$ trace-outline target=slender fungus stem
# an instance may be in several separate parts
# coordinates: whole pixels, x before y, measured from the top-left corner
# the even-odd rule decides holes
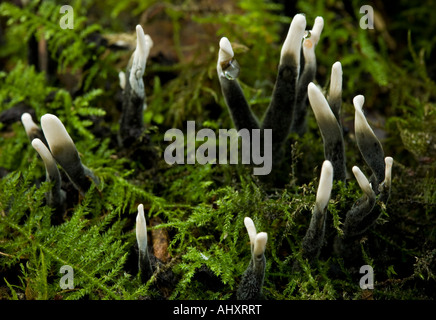
[[[259,128],[259,122],[251,110],[239,84],[237,77],[239,74],[239,66],[234,58],[234,53],[230,42],[226,37],[222,37],[219,43],[220,48],[218,56],[217,69],[218,77],[224,97],[234,124],[238,131],[245,128],[250,130]]]
[[[149,53],[153,43],[149,35],[145,35],[141,25],[136,25],[137,41],[137,46],[129,62],[126,73],[119,72],[120,85],[123,90],[123,101],[122,114],[120,122],[119,137],[119,142],[123,147],[128,147],[140,137],[144,130],[143,119],[143,112],[145,108],[145,93],[143,77]]]
[[[50,192],[46,195],[47,199],[47,204],[56,210],[61,210],[66,198],[65,192],[61,188],[61,177],[55,160],[50,152],[44,143],[40,139],[34,138],[31,143],[33,147],[38,153],[42,159],[45,165],[46,171],[46,181],[53,182],[54,184]]]
[[[139,253],[138,266],[140,274],[141,280],[144,284],[149,280],[153,273],[149,255],[148,250],[148,244],[146,222],[144,212],[143,204],[138,204],[138,212],[136,220],[136,235]]]
[[[326,217],[328,203],[330,199],[333,182],[333,175],[334,171],[331,162],[327,160],[325,160],[322,167],[319,185],[318,187],[315,206],[312,213],[310,224],[302,243],[302,257],[312,262],[318,257],[324,241]]]
[[[281,51],[280,62],[278,69],[278,73],[274,88],[272,95],[272,99],[264,117],[262,127],[264,129],[272,129],[272,133],[274,138],[272,147],[273,153],[278,152],[283,143],[286,139],[290,131],[294,108],[296,103],[298,79],[299,80],[301,47],[306,25],[306,21],[305,16],[301,14],[296,14],[292,21]]]
[[[264,279],[266,260],[264,254],[267,241],[267,233],[263,232],[257,233],[252,218],[246,217],[244,221],[250,240],[251,254],[251,259],[248,267],[245,271],[243,275],[237,291],[237,300],[249,300],[260,299],[263,297],[262,290]]]
[[[319,40],[324,25],[324,21],[322,17],[317,17],[312,30],[307,32],[308,36],[304,39],[302,48],[304,57],[304,68],[302,73],[300,76],[298,83],[297,97],[292,120],[291,131],[297,133],[300,137],[305,133],[306,129],[307,98],[307,87],[310,82],[314,81],[317,67],[316,64],[315,48]]]
[[[345,181],[346,177],[345,158],[345,153],[343,137],[341,128],[327,101],[321,91],[313,82],[308,85],[308,97],[322,136],[324,144],[324,149],[325,159],[332,162],[334,175],[335,180]]]
[[[378,194],[378,185],[383,182],[385,174],[385,170],[384,153],[380,142],[369,125],[363,113],[362,109],[364,101],[364,95],[358,95],[352,100],[355,108],[355,132],[357,144],[362,155],[365,161],[371,169],[376,179],[371,179],[374,191]]]
[[[49,146],[51,153],[56,161],[59,163],[64,170],[71,181],[83,196],[91,185],[91,180],[98,185],[98,180],[94,175],[91,170],[82,164],[77,150],[73,141],[69,135],[61,121],[54,115],[50,114],[46,114],[41,117],[41,126]]]

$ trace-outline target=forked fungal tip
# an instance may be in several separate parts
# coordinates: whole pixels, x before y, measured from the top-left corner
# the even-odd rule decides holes
[[[320,36],[324,26],[324,19],[321,17],[319,16],[315,18],[315,21],[313,27],[311,31],[312,36],[314,39],[314,40],[315,46],[319,40]]]
[[[254,242],[257,232],[254,223],[252,219],[248,217],[245,217],[244,220],[244,224],[245,226],[250,239],[250,242],[253,246]]]
[[[262,255],[265,251],[267,240],[267,233],[265,232],[261,232],[257,234],[255,239],[254,246],[253,254],[257,256]]]

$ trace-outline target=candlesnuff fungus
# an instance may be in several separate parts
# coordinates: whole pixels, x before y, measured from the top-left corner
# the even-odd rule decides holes
[[[393,158],[389,157],[384,158],[385,166],[384,180],[375,188],[380,191],[378,195],[374,192],[374,188],[358,167],[354,166],[352,170],[363,192],[363,196],[355,202],[351,209],[347,212],[343,228],[343,232],[342,236],[337,236],[334,245],[334,250],[336,254],[342,256],[343,258],[352,257],[356,249],[355,240],[370,228],[376,221],[380,215],[380,208],[376,206],[376,203],[380,203],[380,205],[386,205],[389,198],[391,185],[391,171],[393,162]]]
[[[58,164],[59,163],[73,184],[83,196],[91,185],[92,181],[98,185],[98,180],[90,169],[83,165],[80,159],[79,154],[72,139],[69,135],[61,121],[54,115],[50,114],[46,114],[41,117],[41,126],[51,152],[51,153]]]
[[[338,120],[321,91],[312,81],[308,86],[308,97],[318,125],[320,130],[324,145],[324,151],[325,159],[332,162],[335,180],[345,181],[346,177],[345,154],[344,144],[342,130]]]
[[[384,153],[381,144],[366,120],[362,110],[364,98],[361,94],[352,99],[355,107],[355,128],[356,140],[360,151],[365,161],[373,172],[371,183],[360,170],[357,166],[353,167],[353,172],[364,194],[353,206],[346,216],[343,231],[343,240],[360,235],[373,225],[379,216],[380,212],[379,208],[374,208],[377,201],[384,205],[386,204],[389,198],[391,185],[391,172],[393,161],[391,157],[384,157]]]
[[[144,130],[143,119],[143,112],[145,108],[145,94],[144,83],[142,78],[144,74],[148,56],[153,43],[149,35],[145,35],[141,25],[136,25],[137,45],[135,50],[131,57],[126,70],[126,73],[120,72],[119,76],[120,80],[120,85],[123,91],[122,113],[120,122],[119,137],[119,142],[123,147],[128,147],[141,136]]]
[[[363,196],[354,203],[351,209],[347,212],[342,230],[342,235],[336,237],[333,245],[335,253],[345,259],[353,258],[357,247],[355,241],[374,224],[380,215],[380,208],[375,204],[386,205],[389,198],[391,183],[391,169],[394,160],[390,157],[384,157],[382,145],[369,125],[362,110],[364,98],[361,94],[352,99],[355,109],[355,134],[358,147],[365,161],[373,173],[369,181],[357,166],[352,167],[352,171],[359,185],[363,192]],[[342,70],[340,62],[336,62],[332,67],[330,88],[327,100],[317,86],[313,83],[308,84],[308,97],[323,139],[325,159],[331,161],[333,166],[334,178],[346,182],[345,152],[342,129],[340,118],[340,110],[342,101]],[[316,241],[308,241],[304,241],[311,247],[317,247]],[[312,220],[308,231],[309,235],[312,227]],[[308,250],[303,247],[303,252]]]
[[[144,211],[143,204],[138,204],[138,212],[136,220],[136,236],[138,247],[139,254],[138,263],[139,273],[140,271],[141,282],[145,283],[149,280],[153,273],[150,258],[148,251],[148,242],[147,235],[146,220],[144,215]]]
[[[273,144],[272,149],[274,153],[281,151],[281,147],[290,132],[292,120],[297,99],[297,95],[299,83],[300,64],[301,46],[305,31],[306,23],[305,15],[297,14],[292,21],[286,38],[281,51],[280,60],[277,77],[272,95],[271,102],[264,117],[262,125],[262,129],[272,129],[273,135]]]
[[[353,172],[364,194],[353,206],[347,213],[343,229],[344,233],[343,238],[348,238],[360,235],[373,225],[377,219],[380,213],[375,207],[376,201],[380,202],[384,205],[386,204],[389,197],[391,184],[391,171],[393,160],[390,156],[385,158],[386,168],[386,173],[384,174],[385,178],[383,182],[377,186],[377,190],[379,190],[379,195],[377,196],[368,180],[358,167],[353,167]]]
[[[251,259],[248,267],[245,271],[243,275],[237,291],[237,300],[251,300],[263,298],[262,289],[264,279],[266,260],[264,255],[267,239],[267,233],[263,232],[257,233],[252,218],[246,217],[244,223],[248,233],[250,241],[251,253]]]
[[[31,143],[33,147],[38,153],[42,159],[45,165],[46,169],[46,181],[53,182],[53,186],[46,196],[48,205],[53,208],[59,213],[62,213],[65,202],[66,196],[65,191],[61,189],[61,177],[55,160],[45,144],[38,138],[34,138]]]
[[[225,100],[231,114],[232,119],[235,126],[238,130],[245,128],[250,130],[259,128],[259,124],[258,120],[252,112],[244,96],[241,88],[236,78],[239,73],[239,67],[235,59],[232,47],[229,40],[225,37],[222,37],[219,43],[220,48],[219,50],[217,68],[218,77]]]
[[[324,21],[322,17],[317,17],[315,20],[314,25],[312,30],[307,32],[307,35],[303,42],[304,67],[299,80],[298,89],[295,107],[293,111],[293,116],[292,120],[291,131],[297,133],[300,137],[305,133],[306,129],[307,94],[307,87],[310,82],[314,80],[316,73],[316,63],[315,48],[318,42],[324,25]]]
[[[363,192],[363,196],[359,199],[347,213],[343,229],[345,239],[351,236],[357,235],[364,232],[368,228],[361,225],[367,215],[373,208],[375,204],[376,200],[376,196],[371,186],[371,185],[366,177],[356,165],[352,169],[354,175],[360,187]]]
[[[303,43],[304,67],[300,77],[300,61],[302,42],[305,35],[306,21],[304,14],[296,14],[292,21],[281,51],[278,73],[270,104],[261,123],[252,112],[237,80],[239,72],[239,66],[234,58],[233,50],[229,40],[225,37],[220,40],[217,67],[218,79],[233,122],[237,130],[244,129],[272,129],[273,140],[272,149],[275,164],[281,160],[281,148],[291,130],[301,135],[305,130],[305,122],[307,90],[307,84],[314,79],[316,68],[316,61],[314,50],[319,40],[324,23],[322,17],[316,17],[313,29]]]
[[[378,185],[384,180],[385,172],[384,153],[381,144],[370,127],[363,113],[362,109],[364,101],[364,95],[358,95],[352,100],[355,108],[355,129],[356,141],[360,151],[365,161],[369,166],[373,172],[374,176],[371,180],[375,194],[379,194]]]
[[[321,248],[324,242],[327,209],[331,194],[333,182],[333,167],[330,161],[325,160],[322,166],[319,184],[317,191],[316,200],[309,227],[302,242],[302,258],[306,259],[310,262],[318,258]]]

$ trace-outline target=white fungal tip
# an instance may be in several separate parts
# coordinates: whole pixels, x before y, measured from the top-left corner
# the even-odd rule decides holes
[[[142,26],[138,24],[136,27],[137,41],[137,50],[142,51],[141,53],[143,53],[145,51],[146,47],[146,41],[144,32]]]
[[[126,76],[124,72],[122,71],[120,71],[119,74],[119,80],[121,89],[124,90],[126,86]]]
[[[315,64],[316,62],[315,52],[315,48],[320,39],[320,35],[324,25],[324,21],[322,17],[316,17],[315,22],[312,30],[308,32],[306,32],[307,36],[304,40],[303,43],[303,52],[305,60],[305,64]]]
[[[143,73],[145,69],[146,60],[148,56],[149,47],[148,49],[147,44],[147,43],[143,29],[140,25],[136,25],[137,40],[137,44],[136,49],[134,53],[134,57],[132,67],[132,71],[136,72],[139,68]]]
[[[220,39],[219,46],[220,47],[219,54],[219,62],[225,62],[230,60],[234,57],[234,53],[230,42],[227,37],[223,37]]]
[[[50,114],[46,114],[41,117],[41,126],[45,137],[52,153],[56,157],[57,154],[63,151],[67,147],[72,147],[76,151],[75,146],[73,141],[69,135],[62,122],[54,115]]]
[[[262,255],[265,251],[267,240],[267,233],[263,232],[261,232],[256,235],[254,243],[253,255],[258,256]]]
[[[314,25],[312,29],[312,36],[317,36],[317,40],[318,42],[319,38],[324,26],[324,21],[323,17],[319,16],[315,18],[315,20]]]
[[[304,46],[309,49],[311,49],[315,47],[319,41],[322,30],[324,25],[324,21],[322,17],[317,17],[315,20],[314,26],[310,32],[310,37],[306,38],[304,42]]]
[[[363,173],[357,166],[353,166],[352,171],[360,187],[365,194],[369,196],[373,196],[373,191],[370,183],[366,177]]]
[[[137,40],[137,45],[135,51],[134,50],[129,80],[130,84],[132,88],[136,93],[140,97],[144,95],[144,91],[142,79],[145,71],[146,62],[151,48],[153,43],[150,36],[144,34],[143,28],[139,25],[136,26]]]
[[[254,245],[254,243],[256,236],[257,232],[253,221],[251,218],[247,217],[245,217],[244,220],[244,224],[246,228],[247,232],[249,236],[251,246],[252,245]]]
[[[21,117],[21,121],[24,127],[27,134],[31,133],[34,130],[38,130],[39,128],[35,122],[33,120],[30,114],[28,113],[23,113]]]
[[[49,150],[46,146],[40,139],[36,138],[34,139],[33,139],[31,143],[33,148],[36,150],[43,160],[45,165],[46,165],[46,169],[52,166],[56,166],[56,163],[52,155]]]
[[[330,84],[329,95],[332,96],[336,97],[341,95],[342,89],[342,75],[343,75],[341,63],[338,61],[333,64],[331,74],[331,79]]]
[[[322,95],[323,97],[322,93],[318,87],[318,86],[314,84],[316,83],[310,82],[308,86],[308,94],[309,98],[312,97],[312,99],[316,99],[317,100],[321,98]]]
[[[147,249],[147,235],[146,222],[144,212],[143,204],[139,204],[138,207],[138,212],[136,220],[136,236],[139,250],[142,251],[146,251]]]
[[[294,58],[297,65],[299,65],[300,59],[300,53],[302,42],[304,36],[306,25],[306,17],[302,14],[296,14],[291,22],[289,30],[281,51],[281,59],[280,63],[282,63],[282,58],[286,55],[292,55]]]
[[[325,98],[319,88],[312,82],[310,82],[308,86],[308,95],[309,101],[315,114],[322,112],[325,106],[326,101],[324,102]]]
[[[332,130],[331,123],[337,123],[336,119],[326,99],[320,89],[312,82],[308,86],[308,95],[309,101],[315,116],[318,124],[322,132],[326,132]]]
[[[391,185],[391,181],[392,177],[391,175],[393,163],[393,158],[391,157],[385,157],[385,183],[389,186]]]
[[[354,96],[353,103],[356,111],[362,111],[363,106],[365,99],[363,95],[357,95],[355,98]]]
[[[364,96],[362,95],[358,95],[353,99],[353,103],[355,108],[355,129],[356,133],[360,132],[363,133],[363,132],[367,135],[372,136],[376,139],[377,139],[372,129],[368,123],[366,118],[362,110],[364,102]]]
[[[318,208],[321,212],[326,208],[330,199],[333,182],[333,167],[331,162],[326,159],[323,163],[321,171],[320,180],[317,192],[316,199],[316,204]]]

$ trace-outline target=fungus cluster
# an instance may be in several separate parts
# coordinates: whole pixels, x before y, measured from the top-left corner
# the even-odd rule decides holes
[[[329,92],[327,100],[314,81],[316,70],[315,48],[319,40],[323,25],[323,17],[316,17],[312,31],[305,33],[306,21],[304,15],[298,13],[293,19],[281,51],[278,73],[270,104],[261,122],[254,116],[236,79],[239,72],[239,66],[235,60],[230,41],[225,37],[220,40],[220,50],[218,56],[217,71],[223,94],[234,124],[237,129],[250,128],[272,129],[273,137],[273,168],[278,165],[282,156],[282,146],[291,131],[303,136],[306,129],[306,103],[308,98],[323,139],[325,160],[323,164],[316,199],[309,226],[302,241],[301,248],[302,257],[312,263],[317,259],[325,243],[326,215],[334,180],[346,182],[347,173],[343,131],[341,123],[342,85],[342,67],[340,62],[336,62],[332,67]],[[364,194],[346,214],[342,237],[338,235],[334,241],[334,253],[345,258],[352,256],[356,246],[355,240],[372,226],[380,215],[380,211],[376,203],[387,204],[391,186],[391,172],[393,161],[392,157],[385,157],[381,144],[368,123],[362,110],[364,98],[361,94],[352,99],[355,107],[355,134],[358,147],[372,174],[369,181],[357,166],[352,167],[352,171]],[[253,259],[243,278],[243,283],[261,283],[259,275],[253,272]],[[295,261],[293,270],[298,270],[299,264]],[[305,62],[299,61],[302,55]]]
[[[305,31],[306,25],[306,17],[302,14],[297,14],[292,21],[281,51],[277,77],[272,95],[271,101],[261,121],[253,114],[238,82],[239,66],[236,61],[230,41],[224,36],[219,43],[220,47],[218,55],[217,72],[222,91],[236,129],[272,129],[273,138],[272,143],[273,164],[276,168],[281,161],[283,156],[282,148],[290,132],[295,132],[301,135],[306,131],[305,121],[307,93],[307,84],[314,80],[316,69],[316,59],[314,51],[325,23],[322,17],[316,17],[312,31]],[[304,56],[304,62],[300,61],[301,51]]]
[[[99,180],[89,168],[82,164],[79,154],[73,141],[63,124],[55,115],[50,114],[46,114],[41,117],[41,130],[33,120],[29,113],[24,113],[21,118],[24,127],[33,147],[38,153],[43,161],[46,168],[46,181],[53,182],[53,186],[47,196],[47,204],[55,210],[58,215],[62,215],[65,209],[66,194],[62,187],[62,182],[60,173],[57,165],[60,165],[71,182],[83,197],[93,183],[98,184]],[[60,219],[63,217],[56,217]]]
[[[323,164],[311,220],[301,245],[302,257],[313,263],[318,257],[325,241],[326,215],[334,181],[346,181],[346,164],[343,133],[340,116],[342,97],[342,70],[340,62],[336,62],[332,68],[329,93],[327,99],[314,82],[316,70],[315,48],[318,44],[324,23],[322,17],[316,17],[312,31],[306,31],[306,17],[298,13],[292,21],[281,51],[277,77],[271,101],[262,120],[255,118],[237,80],[240,70],[230,42],[225,36],[220,40],[217,67],[218,79],[234,124],[237,129],[273,129],[272,151],[274,167],[281,161],[283,145],[291,131],[303,136],[306,128],[307,97],[310,103],[323,139],[325,160]],[[390,194],[393,159],[385,156],[381,144],[368,123],[362,110],[364,98],[361,94],[353,99],[355,110],[355,134],[358,147],[372,174],[369,180],[356,165],[351,169],[364,195],[346,213],[342,236],[336,238],[334,248],[337,255],[346,255],[354,244],[354,240],[372,226],[380,215],[376,202],[386,204]],[[47,197],[47,204],[62,213],[66,199],[58,166],[62,168],[71,182],[81,195],[85,194],[92,184],[98,184],[99,180],[90,169],[83,165],[75,145],[62,123],[55,115],[46,114],[41,117],[41,129],[33,121],[29,113],[24,113],[21,120],[33,147],[38,153],[45,164],[47,180],[54,183]],[[140,138],[144,131],[143,112],[145,105],[145,93],[143,79],[147,58],[153,43],[150,37],[144,34],[142,27],[138,25],[136,29],[137,37],[137,47],[131,58],[126,71],[119,74],[120,85],[123,90],[123,108],[120,123],[119,144],[127,148]],[[236,295],[238,299],[259,299],[263,297],[262,293],[266,264],[265,252],[268,237],[266,232],[257,233],[253,220],[246,216],[244,223],[250,239],[251,257],[249,265],[242,276]],[[147,282],[152,276],[158,262],[148,249],[147,231],[144,207],[140,203],[136,220],[136,234],[138,253],[138,268],[142,282]],[[298,270],[298,262],[293,265]]]

